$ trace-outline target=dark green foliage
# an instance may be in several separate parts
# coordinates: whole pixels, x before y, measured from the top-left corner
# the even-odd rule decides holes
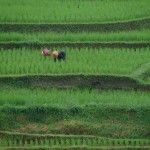
[[[139,48],[143,48],[150,47],[150,43],[148,42],[48,42],[50,43],[46,42],[41,43],[39,42],[1,42],[0,45],[0,49],[5,49],[22,48],[27,48],[32,49],[30,48],[38,49],[42,49],[43,47],[47,47],[64,48],[64,47],[71,48],[86,48],[84,47],[93,48],[135,48],[133,49]]]
[[[16,120],[12,114],[13,113],[6,113],[8,114],[1,112],[0,113],[0,130],[5,130],[7,128],[11,128],[9,129],[18,127],[18,122],[17,124]]]
[[[70,84],[70,86],[75,87],[73,86],[80,88],[89,88],[110,89],[126,89],[145,90],[149,90],[150,88],[150,86],[142,83],[129,77],[123,76],[102,75],[101,75],[25,75],[27,76],[22,76],[16,77],[18,76],[6,77],[1,77],[0,80],[0,85],[2,86],[9,85],[13,87],[17,87],[21,88],[25,87],[33,89],[37,87],[35,86],[39,87],[44,88],[44,83],[50,84],[45,88],[53,88],[58,86],[58,84],[63,84],[62,89],[63,87],[64,86]],[[36,81],[36,85],[34,85],[32,84]],[[116,85],[117,82],[117,87]],[[99,85],[102,84],[101,86]]]
[[[46,32],[50,31],[61,32],[65,32],[63,31],[70,32],[80,32],[85,31],[90,32],[88,31],[95,32],[101,32],[118,31],[132,30],[144,28],[146,29],[150,29],[150,18],[145,18],[147,19],[136,19],[138,20],[120,22],[110,23],[88,23],[70,24],[72,23],[67,24],[63,23],[57,24],[22,24],[24,23],[18,24],[10,24],[12,23],[6,24],[7,23],[0,24],[0,31],[3,32],[13,32],[11,31],[18,32],[39,32],[37,31]]]

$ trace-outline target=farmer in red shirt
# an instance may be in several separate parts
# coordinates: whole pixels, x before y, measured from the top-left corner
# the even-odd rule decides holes
[[[54,61],[55,63],[57,58],[60,62],[61,59],[65,60],[66,59],[66,55],[65,51],[53,51],[45,49],[42,51],[42,53],[45,57],[46,56],[52,55],[54,59]]]
[[[46,56],[50,55],[50,50],[48,50],[44,49],[43,51],[42,49],[42,53],[45,57]]]

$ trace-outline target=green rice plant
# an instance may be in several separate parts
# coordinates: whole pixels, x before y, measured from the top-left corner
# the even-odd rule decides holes
[[[93,142],[92,139],[88,138],[87,141],[87,145],[89,146],[93,146]]]
[[[0,140],[0,147],[3,147],[3,142],[4,141]]]
[[[60,138],[59,141],[60,141],[59,144],[61,147],[65,147],[66,144],[64,143],[66,143],[64,138]]]
[[[14,139],[14,147],[17,147],[18,145],[18,140],[16,139]]]
[[[88,139],[84,138],[83,137],[82,146],[87,146],[87,140]]]
[[[31,147],[35,145],[34,141],[31,139],[30,138],[30,142],[29,146]]]
[[[28,147],[28,141],[26,139],[24,142],[24,146],[27,147]]]
[[[90,1],[83,1],[65,0],[59,1],[61,0],[50,0],[52,1],[46,0],[41,1],[33,0],[20,0],[22,1],[16,0],[12,1],[6,0],[1,0],[0,3],[0,22],[3,23],[5,22],[10,23],[65,23],[69,23],[74,22],[78,23],[83,22],[110,22],[126,20],[140,18],[145,17],[149,17],[149,10],[150,4],[149,0],[144,0],[140,1],[134,0],[124,0],[120,1],[116,0],[111,1],[109,0],[102,1],[98,0]]]
[[[54,148],[61,148],[80,147],[85,147],[89,148],[93,147],[109,147],[113,148],[128,147],[139,148],[148,147],[150,143],[149,144],[149,140],[141,139],[117,139],[97,137],[92,136],[88,135],[83,136],[79,135],[53,135],[51,138],[51,135],[45,135],[47,136],[40,134],[24,134],[26,133],[13,134],[14,138],[15,139],[12,139],[10,138],[12,133],[9,133],[10,137],[8,135],[7,139],[7,143],[8,141],[12,144],[3,145],[0,145],[1,147],[0,148],[9,147],[19,148],[23,147],[30,148],[39,148],[43,147]],[[30,140],[28,144],[27,145],[27,140],[24,139],[23,143],[21,144],[23,145],[18,145],[13,141],[16,141],[15,137],[18,138],[20,137],[20,140],[23,140],[22,138],[23,135],[29,138]],[[64,143],[64,140],[68,140],[68,144],[63,145],[62,142],[63,141]],[[36,146],[33,141],[35,138],[38,144]],[[74,141],[78,140],[81,142],[77,142],[81,144],[76,144],[74,143],[78,143]],[[133,145],[131,144],[131,140],[133,142],[134,140],[135,144]],[[6,140],[5,138],[1,141],[5,142]],[[50,138],[51,145],[49,145],[49,140]],[[4,136],[4,137],[7,136],[7,132]],[[141,145],[141,142],[143,142],[143,145]],[[120,144],[123,143],[125,144]],[[146,143],[147,141],[147,145]]]
[[[45,138],[45,146],[49,146],[50,144],[48,137],[46,140]]]
[[[56,145],[55,139],[51,138],[50,141],[50,145],[51,147],[55,145]]]
[[[71,145],[71,141],[70,138],[66,138],[66,147]]]
[[[145,108],[149,108],[150,106],[150,100],[149,102],[150,93],[145,91],[123,91],[125,90],[116,91],[112,90],[104,91],[99,92],[99,90],[93,89],[91,93],[90,94],[88,89],[81,90],[79,89],[74,90],[72,89],[63,90],[55,89],[41,89],[37,88],[37,89],[18,88],[6,86],[7,87],[3,86],[1,87],[0,88],[0,107],[3,107],[8,105],[12,107],[21,107],[19,106],[28,107],[32,107],[32,109],[36,108],[36,106],[45,106],[47,107],[52,106],[60,108],[70,108],[70,106],[76,107],[79,108],[83,108],[87,106],[96,106],[102,108],[119,108],[132,109]],[[123,102],[125,103],[120,103]]]
[[[77,146],[81,145],[81,141],[80,138],[76,138],[75,141],[76,146]]]
[[[148,145],[146,146],[150,145],[150,141],[149,140],[145,140],[145,145]]]
[[[72,146],[76,146],[76,143],[74,138],[71,138],[71,144]]]
[[[140,142],[140,146],[145,146],[146,144],[144,140],[140,140],[139,144]]]
[[[55,145],[59,147],[60,145],[60,139],[59,138],[55,138]]]
[[[141,140],[136,140],[135,142],[137,147],[140,147],[141,143]]]
[[[39,146],[38,139],[36,137],[35,142],[35,146]]]
[[[120,139],[116,140],[115,141],[115,146],[120,146]]]
[[[99,143],[101,143],[101,140],[96,139],[98,138],[93,138],[93,145],[94,147],[98,146]]]
[[[40,139],[40,145],[45,145],[45,139]]]
[[[108,146],[112,147],[113,145],[114,147],[114,140],[113,139],[109,139],[108,142]]]
[[[78,144],[77,141],[78,143],[78,139],[77,138],[73,138],[74,147],[75,146],[79,145]]]
[[[23,139],[19,139],[19,141],[18,146],[21,147],[23,145],[22,140]]]
[[[36,75],[45,74],[49,75],[56,74],[61,74],[59,75],[66,74],[99,74],[122,75],[129,75],[137,69],[149,61],[150,53],[150,52],[149,48],[136,49],[136,52],[132,49],[108,49],[110,48],[102,49],[86,49],[82,48],[80,51],[75,49],[70,49],[68,48],[64,49],[66,52],[67,57],[65,62],[62,62],[64,61],[54,63],[53,59],[51,56],[46,58],[41,54],[41,50],[37,50],[33,49],[31,50],[23,48],[24,49],[15,49],[1,50],[0,53],[1,56],[0,61],[0,76],[11,75],[21,75],[38,74]]]
[[[133,139],[130,140],[130,145],[133,146],[135,146],[135,140]]]
[[[4,140],[2,138],[0,141],[0,147],[3,147],[4,145]]]
[[[125,146],[125,142],[124,139],[119,139],[120,146]],[[132,139],[132,141],[133,141],[133,140]],[[114,141],[113,142],[114,144]]]
[[[55,32],[44,32],[28,33],[10,32],[0,32],[0,42],[21,42],[19,41],[26,42],[86,42],[92,41],[97,42],[102,41],[100,42],[119,41],[150,41],[150,35],[149,37],[150,31],[149,29],[142,29],[140,30],[127,31],[113,32],[79,32],[75,33],[67,32],[63,32],[59,33]]]
[[[129,145],[129,139],[125,139],[124,142],[126,147],[127,146]],[[137,146],[137,143],[136,144]]]
[[[9,147],[13,147],[14,145],[12,140],[10,138],[7,142],[7,143]]]
[[[105,145],[109,145],[109,140],[108,139],[104,139],[103,145],[104,144]]]
[[[98,139],[97,140],[97,146],[104,146],[104,140],[100,138]]]
[[[7,147],[8,145],[8,141],[5,139],[3,139],[1,145],[1,147]]]

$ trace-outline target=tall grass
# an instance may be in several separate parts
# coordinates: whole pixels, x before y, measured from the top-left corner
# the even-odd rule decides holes
[[[54,63],[52,56],[44,57],[39,49],[28,49],[22,48],[24,49],[9,49],[5,50],[1,49],[0,52],[0,75],[14,75],[37,74],[48,74],[46,75],[55,74],[99,74],[122,75],[128,75],[130,74],[137,69],[142,65],[148,62],[150,57],[150,52],[149,48],[135,49],[137,50],[129,49],[85,49],[75,49],[63,48],[66,52],[66,61],[63,61]],[[51,48],[49,49],[55,50],[55,48]]]
[[[14,1],[6,0],[1,0],[0,3],[0,21],[1,23],[5,22],[22,23],[45,23],[76,22],[105,22],[109,21],[112,22],[116,21],[132,19],[146,17],[150,17],[149,11],[150,5],[150,1],[148,0],[112,0],[103,0],[105,1],[99,0],[93,0],[95,1],[85,0],[81,1],[81,0],[30,0],[12,0]]]
[[[88,89],[80,90],[82,89],[69,89],[65,90],[53,89],[39,89],[41,88],[34,89],[20,88],[16,88],[8,86],[2,86],[4,87],[0,87],[0,107],[7,106],[5,105],[14,106],[22,106],[26,107],[39,106],[43,106],[48,107],[48,106],[60,108],[69,108],[76,107],[81,108],[95,106],[102,108],[116,108],[135,109],[145,107],[149,108],[150,106],[150,100],[149,102],[150,93],[148,92],[122,91],[112,91],[114,90],[106,91],[92,90],[90,93]]]
[[[73,41],[77,42],[88,41],[110,41],[150,41],[150,30],[134,30],[136,31],[132,31],[114,32],[105,33],[107,32],[80,32],[76,33],[66,32],[61,33],[49,32],[43,33],[45,32],[29,33],[10,32],[0,32],[0,42],[12,41],[16,41],[35,42],[58,42],[67,41],[71,42]]]

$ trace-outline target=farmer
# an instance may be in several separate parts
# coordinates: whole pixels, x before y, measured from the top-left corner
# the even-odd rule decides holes
[[[42,53],[45,57],[46,56],[50,55],[50,50],[44,49],[43,51],[42,49]]]
[[[66,59],[66,55],[65,51],[60,50],[62,51],[56,51],[58,50],[54,51],[53,51],[45,49],[42,51],[42,53],[45,57],[46,56],[52,55],[54,59],[54,61],[55,63],[57,58],[60,62],[62,58],[64,61]]]

